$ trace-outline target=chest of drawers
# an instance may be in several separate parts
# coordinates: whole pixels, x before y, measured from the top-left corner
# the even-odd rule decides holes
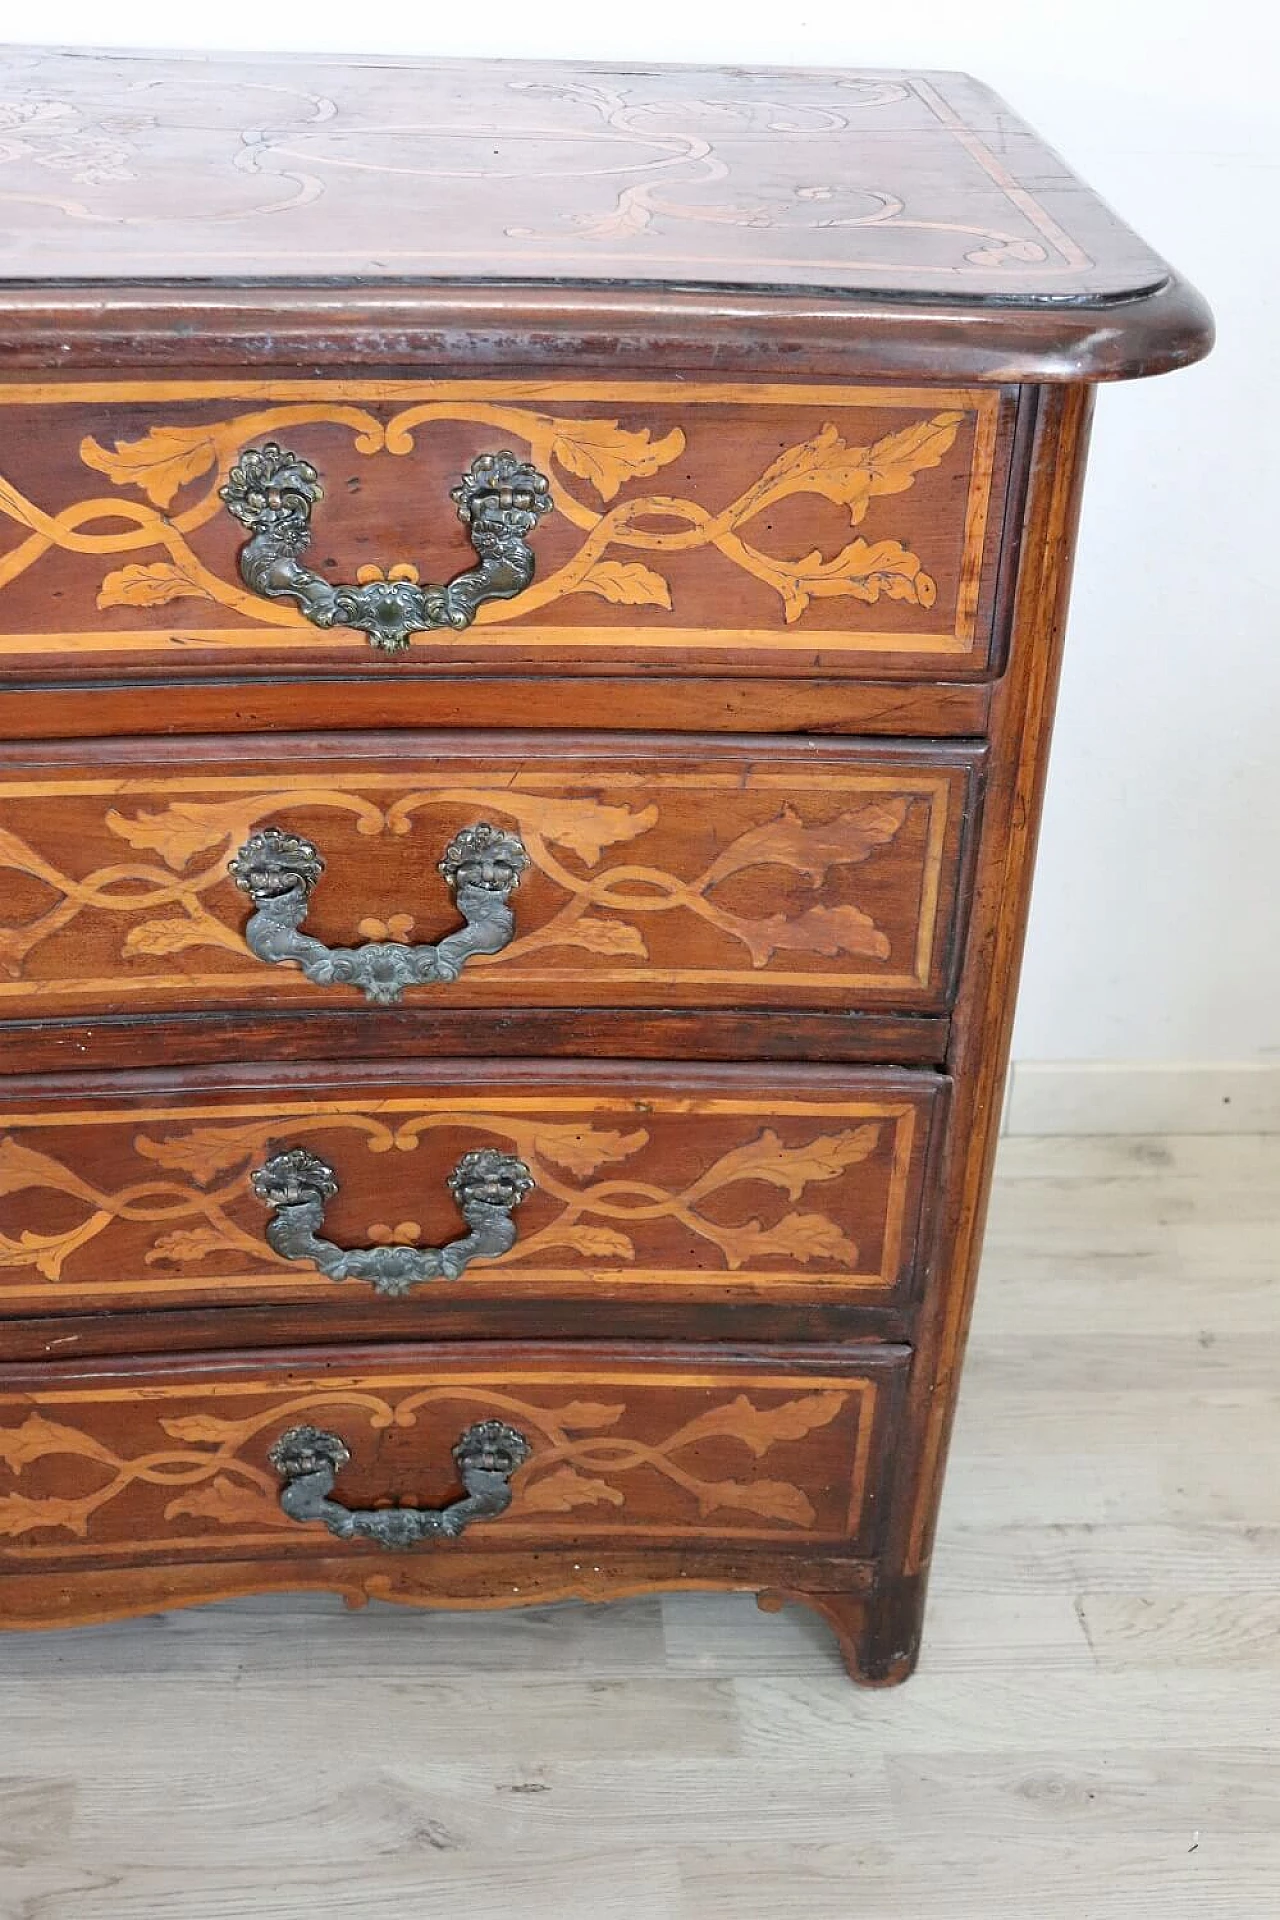
[[[860,1681],[896,1682],[913,1666],[996,1134],[1094,385],[1194,361],[1211,340],[1204,306],[986,92],[964,77],[11,53],[5,56],[0,391],[0,1625],[66,1624],[277,1588],[454,1608],[723,1586],[819,1609]]]

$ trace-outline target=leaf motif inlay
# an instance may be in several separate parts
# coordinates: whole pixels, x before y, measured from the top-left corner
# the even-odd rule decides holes
[[[107,476],[115,485],[139,488],[154,505],[167,509],[180,489],[208,473],[218,460],[220,437],[219,428],[207,426],[181,427],[159,424],[135,441],[117,441],[110,451],[88,436],[80,443],[80,457],[84,464]]]
[[[833,866],[861,864],[878,848],[892,842],[904,824],[910,802],[904,797],[872,800],[845,811],[830,823],[807,823],[789,801],[775,818],[738,835],[707,869],[704,884],[710,888],[735,873],[753,867],[776,864],[798,871],[818,885]]]
[[[735,1272],[778,1263],[833,1262],[855,1272],[859,1250],[841,1226],[822,1212],[792,1212],[768,1224],[756,1218],[736,1225],[716,1218],[708,1203],[742,1181],[781,1189],[793,1203],[810,1185],[830,1183],[869,1158],[880,1137],[883,1121],[874,1120],[788,1144],[771,1125],[727,1147],[676,1191],[620,1171],[651,1144],[651,1130],[603,1127],[499,1112],[468,1116],[503,1151],[515,1151],[530,1165],[541,1199],[559,1207],[557,1215],[522,1235],[502,1262],[535,1261],[561,1247],[589,1261],[625,1267],[637,1259],[632,1223],[670,1220],[677,1229],[716,1248],[727,1268]],[[68,1257],[119,1220],[164,1222],[143,1258],[149,1266],[189,1267],[219,1256],[269,1269],[280,1264],[261,1231],[256,1209],[246,1216],[248,1173],[288,1134],[306,1137],[307,1125],[284,1110],[269,1117],[224,1124],[204,1123],[135,1134],[132,1145],[138,1157],[177,1177],[169,1182],[145,1181],[110,1194],[94,1190],[52,1156],[21,1146],[13,1136],[0,1136],[0,1194],[44,1189],[79,1199],[86,1209],[82,1220],[53,1234],[0,1238],[0,1270],[29,1267],[56,1282]],[[340,1109],[322,1119],[323,1130],[353,1132],[368,1153],[413,1152],[434,1128],[456,1124],[444,1108],[396,1120]],[[406,1241],[420,1239],[416,1223],[407,1219],[385,1233]],[[378,1238],[372,1223],[365,1237]]]
[[[165,1433],[176,1439],[197,1444],[206,1443],[220,1447],[239,1438],[244,1430],[244,1422],[224,1419],[209,1413],[160,1419],[160,1425]]]
[[[182,951],[193,946],[207,946],[210,942],[210,930],[204,919],[188,918],[139,921],[127,931],[121,949],[125,958],[140,955],[161,956]]]
[[[642,1128],[628,1132],[593,1127],[587,1123],[557,1123],[543,1121],[537,1128],[537,1153],[576,1174],[587,1177],[607,1163],[620,1161],[632,1156],[647,1145],[650,1137]]]
[[[262,801],[254,797],[224,802],[172,801],[161,813],[142,811],[130,819],[112,808],[105,817],[109,830],[135,848],[156,851],[170,868],[181,872],[197,853],[220,847],[239,836],[246,836],[255,823]]]
[[[269,1133],[260,1120],[228,1125],[208,1124],[184,1128],[160,1138],[138,1133],[134,1140],[134,1150],[144,1158],[162,1167],[188,1173],[201,1187],[230,1170],[248,1166],[260,1153]]]
[[[626,430],[615,420],[554,420],[550,422],[552,451],[562,468],[588,482],[603,500],[612,500],[625,482],[651,476],[685,451],[685,437],[682,429],[674,428],[655,443],[649,429]]]
[[[115,1455],[92,1436],[65,1424],[52,1421],[37,1411],[27,1413],[20,1426],[0,1429],[0,1458],[16,1476],[28,1465],[51,1454],[66,1453],[114,1464]]]
[[[168,1502],[164,1509],[164,1519],[171,1520],[182,1517],[209,1519],[226,1526],[279,1526],[284,1530],[291,1524],[277,1502],[266,1490],[253,1484],[237,1481],[225,1474],[218,1474],[205,1486],[188,1490]]]
[[[763,969],[778,951],[799,951],[825,956],[856,954],[886,961],[891,950],[888,938],[867,914],[850,905],[834,907],[816,906],[797,916],[773,915],[765,919],[743,920],[736,930],[750,952],[754,967]]]
[[[557,1469],[535,1480],[523,1490],[522,1505],[527,1511],[566,1512],[579,1507],[606,1504],[616,1507],[625,1505],[625,1493],[601,1478],[583,1475],[568,1466]]]
[[[534,832],[555,845],[570,849],[589,867],[597,864],[606,848],[631,841],[657,825],[659,817],[658,807],[651,805],[638,809],[591,800],[573,800],[520,794],[508,803],[522,830]]]
[[[74,1172],[52,1156],[25,1145],[13,1134],[0,1135],[0,1196],[27,1190],[43,1188],[77,1197],[91,1205],[97,1205],[101,1196]]]
[[[188,1265],[234,1250],[237,1244],[233,1237],[214,1226],[200,1226],[188,1229],[175,1229],[158,1235],[144,1257],[147,1265],[166,1264]]]
[[[303,1391],[281,1401],[278,1397],[235,1420],[199,1413],[161,1417],[158,1424],[173,1445],[161,1451],[123,1456],[85,1430],[31,1412],[18,1427],[0,1428],[0,1459],[15,1476],[35,1460],[60,1455],[88,1459],[110,1470],[108,1479],[80,1495],[39,1497],[12,1492],[0,1496],[0,1537],[14,1538],[38,1530],[66,1531],[84,1539],[96,1513],[140,1483],[176,1488],[163,1507],[165,1521],[210,1521],[229,1528],[291,1525],[278,1508],[278,1480],[239,1452],[306,1414],[348,1426],[346,1415],[360,1415],[372,1430],[412,1427],[425,1408],[455,1408],[459,1391],[447,1383],[403,1392],[394,1402],[354,1382],[352,1387]],[[789,1528],[813,1525],[813,1503],[800,1485],[779,1478],[711,1479],[699,1474],[689,1455],[712,1440],[739,1443],[757,1460],[830,1424],[849,1403],[846,1391],[817,1390],[763,1406],[744,1391],[705,1407],[663,1438],[650,1441],[618,1429],[628,1411],[627,1403],[574,1400],[557,1407],[528,1401],[507,1389],[498,1375],[490,1387],[471,1386],[468,1398],[491,1403],[531,1438],[532,1456],[520,1479],[512,1514],[570,1512],[579,1507],[604,1506],[625,1512],[628,1493],[617,1482],[643,1469],[658,1474],[704,1518],[720,1510],[747,1512]]]
[[[598,917],[576,914],[561,916],[546,926],[520,938],[520,951],[525,956],[540,948],[568,947],[577,948],[607,958],[649,958],[649,949],[643,935],[635,925],[625,920],[609,921]]]
[[[206,597],[204,586],[198,572],[173,559],[147,564],[132,564],[105,574],[96,597],[96,604],[101,609],[123,606],[150,607],[168,604],[177,599]]]
[[[689,1189],[690,1196],[701,1196],[741,1180],[759,1180],[785,1189],[794,1202],[810,1183],[830,1180],[862,1161],[873,1151],[881,1133],[879,1123],[871,1121],[839,1134],[821,1135],[798,1146],[786,1146],[773,1128],[766,1128],[752,1140],[723,1154],[709,1171]]]
[[[763,1457],[778,1442],[801,1439],[812,1431],[827,1425],[838,1415],[845,1396],[834,1391],[820,1391],[773,1406],[760,1408],[744,1393],[693,1418],[679,1431],[678,1444],[683,1447],[715,1437],[730,1437],[747,1446],[756,1457]]]
[[[698,1494],[699,1509],[705,1517],[723,1508],[749,1511],[757,1516],[800,1527],[812,1525],[815,1511],[807,1495],[798,1486],[782,1481],[753,1479],[745,1482],[709,1482]]]
[[[719,1227],[716,1238],[728,1263],[735,1270],[758,1264],[766,1256],[780,1256],[806,1263],[816,1259],[839,1262],[851,1268],[857,1264],[857,1246],[836,1222],[823,1215],[812,1213],[791,1213],[767,1228],[758,1219],[736,1227]]]
[[[265,602],[233,575],[204,565],[189,539],[217,510],[216,489],[238,454],[251,441],[305,425],[348,430],[359,454],[397,458],[413,452],[416,430],[434,421],[463,420],[523,442],[533,463],[556,473],[557,506],[582,537],[578,551],[554,571],[537,578],[515,603],[484,608],[485,623],[526,617],[570,594],[589,593],[620,605],[671,607],[671,586],[662,573],[618,554],[713,551],[778,595],[788,622],[800,619],[813,597],[839,595],[869,604],[882,595],[927,608],[936,600],[936,581],[921,558],[893,537],[853,541],[829,561],[816,551],[796,560],[767,552],[745,538],[753,522],[782,499],[816,494],[845,509],[856,529],[874,498],[902,493],[946,458],[968,413],[950,408],[895,428],[868,445],[851,445],[833,423],[781,453],[735,498],[718,508],[670,495],[619,495],[672,464],[685,451],[685,432],[677,425],[655,439],[654,430],[602,419],[567,419],[525,406],[459,401],[433,400],[405,408],[383,423],[366,409],[341,403],[280,404],[191,426],[157,421],[142,437],[107,448],[88,437],[80,447],[82,461],[125,492],[120,515],[132,524],[132,534],[112,546],[154,556],[113,569],[100,582],[99,605],[147,608],[190,597],[210,600],[260,629],[304,624],[295,607]],[[111,503],[92,498],[50,515],[8,483],[0,494],[0,508],[35,536],[17,563],[19,572],[99,519]],[[624,193],[614,220],[647,222],[649,213],[643,192]],[[408,576],[412,563],[385,564],[386,577]],[[187,487],[194,495],[181,513],[173,503]]]
[[[82,1498],[46,1496],[37,1498],[19,1493],[11,1493],[0,1497],[0,1537],[14,1538],[38,1529],[64,1529],[79,1538],[85,1537],[88,1531],[90,1512]]]
[[[594,563],[579,583],[578,590],[594,593],[612,604],[657,606],[670,611],[672,606],[670,585],[662,576],[640,563],[599,560]]]

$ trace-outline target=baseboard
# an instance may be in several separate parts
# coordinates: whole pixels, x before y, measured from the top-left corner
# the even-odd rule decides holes
[[[1280,1133],[1280,1063],[1156,1062],[1021,1062],[1013,1064],[1004,1107],[1003,1132],[1024,1135]]]

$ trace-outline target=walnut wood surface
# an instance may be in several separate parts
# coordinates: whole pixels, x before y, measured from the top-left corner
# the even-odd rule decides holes
[[[985,734],[992,688],[987,683],[958,683],[618,675],[466,676],[424,673],[401,660],[390,674],[262,676],[250,681],[195,682],[183,675],[112,677],[78,656],[75,683],[56,687],[22,679],[0,686],[0,739],[11,740],[93,739],[137,733],[141,714],[151,735],[247,732],[511,728],[561,731],[568,711],[587,730],[711,733],[715,732],[921,738]]]
[[[220,1305],[126,1312],[61,1312],[0,1319],[0,1359],[18,1362],[158,1354],[195,1354],[232,1348],[268,1351],[315,1344],[318,1337],[336,1341],[488,1340],[599,1339],[603,1326],[622,1351],[636,1341],[721,1341],[727,1325],[739,1343],[836,1342],[911,1343],[920,1321],[920,1301],[905,1297],[890,1305],[859,1291],[816,1287],[802,1300],[798,1290],[739,1290],[728,1307],[709,1284],[699,1289],[616,1289],[607,1302],[583,1293],[556,1301],[552,1326],[546,1300],[513,1293],[502,1299],[470,1297],[459,1288],[421,1290],[404,1300],[391,1300],[346,1286],[336,1291],[319,1318],[313,1304]]]
[[[302,1012],[231,1012],[14,1021],[0,1029],[5,1067],[14,1073],[209,1066],[239,1057],[282,1061],[453,1058],[812,1061],[937,1067],[945,1060],[949,1028],[948,1016],[736,1009],[456,1009],[416,1008],[373,1015],[366,1008],[329,1007]]]
[[[1126,299],[1159,289],[1170,272],[989,90],[962,74],[614,67],[564,63],[66,53],[10,47],[4,54],[5,89],[17,120],[5,181],[12,235],[8,274],[17,280],[486,280],[666,282],[921,294],[962,301]]]
[[[504,376],[513,364],[575,374],[651,365],[702,374],[875,380],[1063,383],[1140,378],[1195,363],[1210,350],[1214,338],[1211,312],[1195,289],[1177,277],[1142,299],[1095,305],[954,304],[773,294],[698,293],[617,286],[309,289],[214,287],[0,287],[0,335],[6,369],[116,374],[120,368],[187,375],[196,363],[209,370],[340,370],[365,361],[409,377],[466,365],[472,372]]]
[[[993,764],[984,840],[975,876],[964,990],[959,995],[947,1061],[957,1080],[950,1149],[944,1159],[935,1224],[939,1257],[946,1262],[947,1282],[932,1294],[922,1320],[908,1413],[895,1459],[892,1536],[885,1577],[916,1581],[923,1600],[979,1262],[1012,1026],[1057,686],[1093,397],[1086,387],[1044,395],[1030,489],[1009,674],[999,689],[993,721]]]
[[[532,861],[514,898],[517,936],[502,953],[473,960],[452,984],[409,990],[423,1007],[740,1005],[938,1009],[948,1002],[961,919],[961,874],[976,813],[981,749],[720,740],[691,743],[586,734],[569,738],[493,736],[359,736],[182,742],[0,748],[7,979],[0,979],[0,1009],[10,1017],[362,1006],[357,988],[312,986],[295,967],[260,962],[242,942],[249,907],[227,868],[253,831],[271,823],[314,840],[328,867],[311,900],[306,931],[332,945],[371,939],[439,939],[459,918],[435,868],[455,832],[484,820],[519,831]],[[379,1047],[376,1017],[369,1018],[368,1047]]]
[[[0,1619],[36,1625],[300,1584],[431,1607],[720,1584],[816,1606],[834,1625],[855,1678],[888,1685],[912,1670],[982,1233],[1045,769],[1093,381],[1186,364],[1212,339],[1204,306],[980,89],[956,76],[708,74],[318,60],[254,63],[16,52],[2,182],[17,237],[0,293],[0,854],[0,1067],[0,1234]],[[449,481],[497,435],[541,462],[557,489],[530,595],[391,665],[242,591],[216,485],[230,458],[275,433],[326,473],[311,560],[330,579],[411,564],[438,579],[465,557],[442,505]],[[512,946],[387,1013],[249,956],[228,860],[269,821],[314,838],[328,863],[306,926],[323,940],[437,939],[457,922],[434,866],[453,832],[489,817],[528,846]],[[259,1261],[243,1181],[253,1158],[301,1126],[341,1168],[331,1227],[342,1243],[450,1232],[439,1181],[455,1149],[499,1136],[539,1161],[524,1249],[426,1300],[384,1301]],[[501,1521],[412,1562],[285,1522],[266,1449],[281,1426],[321,1415],[352,1447],[342,1498],[447,1500],[452,1440],[475,1418],[525,1422],[536,1453]]]
[[[478,1545],[536,1553],[559,1544],[685,1545],[693,1578],[701,1550],[739,1543],[865,1556],[874,1549],[882,1517],[877,1495],[893,1407],[909,1358],[904,1348],[767,1349],[743,1357],[723,1348],[637,1349],[453,1344],[447,1347],[344,1348],[289,1356],[225,1355],[215,1359],[0,1371],[0,1617],[5,1609],[5,1571],[211,1561],[252,1554],[279,1561],[320,1556],[361,1563],[368,1592],[396,1556],[369,1542],[335,1544],[324,1526],[295,1523],[281,1512],[269,1448],[282,1432],[304,1423],[338,1433],[351,1451],[337,1494],[347,1505],[442,1504],[458,1491],[451,1447],[468,1424],[493,1418],[517,1427],[532,1449],[514,1482],[511,1509],[461,1540],[422,1550],[424,1558],[463,1559]]]
[[[874,1614],[875,1562],[832,1553],[777,1549],[766,1543],[707,1542],[696,1550],[592,1539],[587,1559],[577,1546],[495,1553],[474,1536],[464,1556],[386,1555],[375,1565],[350,1553],[234,1557],[234,1551],[217,1560],[177,1560],[123,1567],[97,1565],[69,1579],[66,1569],[7,1572],[0,1578],[3,1627],[17,1629],[66,1628],[267,1593],[332,1593],[356,1610],[372,1600],[423,1609],[492,1609],[578,1600],[596,1602],[661,1591],[758,1590],[818,1608],[837,1632],[851,1674],[859,1679],[857,1651],[863,1621]]]
[[[944,1084],[930,1075],[755,1067],[484,1065],[470,1063],[308,1070],[267,1067],[176,1077],[0,1082],[0,1316],[277,1303],[308,1308],[312,1339],[352,1335],[351,1309],[373,1304],[372,1290],[357,1281],[339,1287],[309,1262],[281,1260],[263,1237],[268,1215],[250,1188],[250,1173],[275,1153],[302,1146],[333,1166],[340,1188],[326,1208],[324,1234],[345,1246],[447,1241],[462,1230],[446,1179],[464,1153],[487,1146],[520,1157],[535,1181],[515,1216],[519,1236],[510,1254],[471,1265],[461,1280],[420,1287],[411,1296],[424,1332],[436,1303],[458,1313],[483,1304],[491,1330],[513,1298],[555,1321],[566,1302],[580,1302],[603,1336],[618,1305],[647,1301],[660,1309],[751,1301],[900,1307],[916,1289],[920,1203]]]
[[[73,682],[83,673],[254,678],[286,669],[396,678],[401,666],[485,672],[635,671],[975,677],[988,669],[1014,414],[1012,394],[978,388],[861,387],[739,381],[388,380],[363,374],[339,380],[8,382],[0,390],[0,684]],[[307,563],[333,583],[409,568],[423,579],[448,579],[475,559],[448,493],[476,458],[511,445],[550,478],[554,508],[531,537],[537,574],[517,596],[483,606],[473,628],[414,635],[406,660],[388,661],[348,626],[320,632],[294,605],[249,591],[235,564],[246,536],[218,495],[243,450],[276,439],[316,467],[324,484]]]
[[[367,358],[379,366],[636,365],[667,359],[690,368],[805,367],[835,374],[1018,380],[1122,377],[1185,363],[1205,353],[1213,335],[1205,305],[986,89],[964,75],[592,67],[327,58],[168,56],[10,49],[4,55],[6,95],[13,103],[5,182],[12,262],[0,291],[0,340],[11,365],[114,368],[124,359],[173,367],[208,366],[327,366]]]

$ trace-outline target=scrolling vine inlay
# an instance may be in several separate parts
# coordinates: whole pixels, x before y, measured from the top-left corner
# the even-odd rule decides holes
[[[283,1137],[321,1141],[348,1187],[379,1171],[363,1155],[412,1154],[431,1136],[459,1134],[520,1158],[536,1190],[535,1220],[492,1268],[498,1286],[559,1284],[597,1290],[608,1281],[705,1284],[718,1273],[778,1282],[795,1265],[811,1271],[807,1286],[886,1287],[897,1279],[919,1115],[915,1105],[899,1100],[770,1105],[765,1098],[733,1114],[689,1099],[648,1098],[613,1126],[583,1116],[582,1101],[544,1098],[488,1108],[474,1101],[374,1102],[363,1112],[342,1101],[187,1122],[181,1109],[155,1113],[152,1125],[134,1133],[122,1112],[80,1116],[75,1135],[85,1142],[84,1122],[101,1127],[136,1177],[111,1188],[38,1144],[43,1132],[58,1130],[58,1116],[0,1133],[0,1199],[11,1198],[21,1225],[0,1231],[0,1270],[30,1274],[61,1290],[69,1267],[78,1292],[98,1287],[76,1255],[105,1235],[125,1232],[108,1262],[130,1292],[181,1273],[191,1286],[292,1281],[297,1266],[271,1249],[252,1199],[254,1171]],[[425,1234],[419,1219],[363,1220],[361,1230],[374,1246],[413,1245]],[[411,1204],[428,1176],[397,1165],[391,1184]],[[59,1225],[40,1226],[42,1196],[61,1196]],[[871,1243],[864,1252],[849,1230],[855,1222]],[[675,1127],[681,1177],[671,1177]],[[648,1125],[625,1124],[643,1113]]]
[[[279,1477],[267,1464],[267,1444],[285,1428],[307,1421],[375,1434],[417,1427],[420,1414],[499,1418],[517,1425],[532,1446],[504,1530],[542,1530],[561,1516],[571,1530],[579,1511],[589,1514],[592,1533],[625,1533],[660,1520],[677,1532],[804,1535],[819,1521],[811,1488],[821,1484],[829,1513],[832,1482],[853,1484],[853,1513],[862,1495],[874,1383],[859,1378],[809,1382],[665,1378],[659,1370],[650,1388],[603,1371],[574,1383],[599,1397],[548,1398],[535,1379],[501,1374],[391,1393],[376,1379],[333,1385],[303,1382],[293,1393],[248,1388],[249,1412],[218,1412],[216,1400],[163,1388],[150,1418],[156,1444],[128,1450],[108,1440],[94,1396],[44,1396],[14,1424],[0,1425],[0,1464],[13,1478],[62,1456],[86,1463],[76,1476],[81,1487],[94,1467],[96,1483],[74,1493],[8,1491],[0,1495],[0,1556],[42,1552],[37,1533],[108,1545],[111,1528],[97,1523],[117,1503],[134,1507],[145,1489],[171,1494],[148,1516],[168,1529],[168,1539],[138,1541],[136,1514],[127,1519],[131,1553],[191,1544],[209,1526],[227,1529],[230,1543],[263,1535],[284,1548],[307,1544],[278,1505]],[[749,1464],[790,1445],[805,1482],[756,1475]],[[834,1476],[829,1448],[821,1463],[802,1443],[838,1421],[845,1426]],[[728,1475],[701,1462],[722,1459],[729,1450],[744,1460],[743,1472]],[[185,1398],[199,1410],[165,1413],[166,1398]],[[76,1424],[73,1402],[87,1402]]]
[[[708,646],[780,650],[811,628],[830,649],[976,653],[1000,399],[996,392],[688,383],[548,383],[288,381],[262,384],[261,403],[213,415],[209,382],[95,388],[103,402],[70,419],[51,389],[0,388],[11,421],[0,491],[0,523],[15,533],[0,566],[0,617],[10,605],[0,653],[34,651],[32,592],[59,569],[59,620],[73,651],[343,648],[359,643],[343,626],[317,630],[288,599],[264,599],[241,580],[219,497],[247,446],[282,438],[335,481],[325,520],[325,574],[417,592],[418,566],[395,556],[395,544],[454,538],[431,517],[456,468],[501,437],[548,477],[555,511],[539,530],[537,577],[512,600],[488,600],[469,629],[432,634],[430,643],[460,655],[502,647],[664,646],[696,630]],[[732,409],[740,449],[728,470],[723,463],[725,409]],[[384,523],[398,530],[373,563],[364,536]],[[112,490],[84,494],[86,469],[107,479]]]
[[[533,466],[550,471],[553,503],[582,537],[577,552],[545,579],[537,579],[512,602],[489,602],[476,615],[480,625],[526,617],[570,594],[587,593],[614,604],[673,610],[671,585],[659,567],[616,556],[714,550],[777,593],[788,624],[799,619],[815,597],[847,597],[871,605],[883,597],[929,609],[936,599],[937,585],[921,557],[895,538],[853,538],[829,559],[819,551],[784,559],[751,542],[744,531],[771,508],[794,495],[816,494],[847,510],[851,531],[861,525],[874,498],[907,490],[920,472],[938,466],[952,447],[965,413],[947,408],[864,445],[851,444],[833,422],[783,451],[724,504],[714,509],[675,494],[639,495],[609,507],[624,483],[656,474],[684,452],[685,433],[675,427],[656,441],[648,428],[627,429],[616,420],[573,420],[510,405],[464,407],[444,402],[403,409],[385,423],[361,407],[272,407],[197,426],[155,425],[142,438],[105,447],[89,436],[79,447],[82,463],[147,501],[88,499],[51,516],[7,481],[0,490],[0,507],[32,536],[0,564],[0,587],[54,547],[76,546],[80,531],[109,516],[133,523],[133,536],[111,536],[110,550],[163,549],[165,558],[111,569],[100,579],[98,607],[154,607],[186,599],[205,599],[261,624],[301,628],[304,616],[284,602],[266,603],[233,573],[221,574],[203,562],[187,537],[203,525],[249,440],[306,425],[346,426],[360,455],[413,453],[416,432],[433,421],[461,420],[521,438]],[[386,571],[373,564],[359,570],[362,585],[384,579],[418,582],[417,566],[399,561]],[[168,512],[180,490],[209,476],[208,489],[174,515]],[[607,505],[603,511],[571,489],[573,477]]]
[[[244,944],[245,911],[228,864],[256,829],[335,814],[339,823],[322,829],[334,873],[354,872],[367,911],[352,916],[363,938],[408,940],[415,926],[363,850],[339,857],[342,833],[394,843],[416,830],[440,853],[463,818],[484,817],[518,832],[531,864],[517,935],[500,953],[474,959],[463,978],[476,993],[495,967],[507,978],[554,983],[564,975],[564,950],[579,950],[599,978],[645,982],[746,978],[807,959],[818,981],[922,989],[931,975],[943,853],[956,790],[954,777],[924,770],[832,772],[798,767],[789,778],[754,766],[729,774],[668,770],[655,764],[651,772],[545,774],[487,786],[466,765],[429,775],[343,774],[327,769],[258,786],[245,779],[130,780],[130,791],[168,800],[158,807],[110,805],[114,783],[88,781],[83,810],[74,786],[5,784],[7,826],[0,830],[0,867],[40,888],[17,896],[14,921],[0,927],[0,996],[85,994],[94,984],[67,948],[52,978],[36,964],[41,947],[87,917],[95,941],[118,926],[117,960],[133,963],[101,983],[111,992],[237,982],[253,993],[315,991],[295,968],[262,968]],[[871,912],[843,885],[832,901],[829,875],[868,867],[896,888]],[[59,803],[64,797],[90,868],[67,872]],[[164,963],[195,948],[220,955],[213,973],[170,976]],[[669,915],[684,923],[678,944],[661,934]],[[125,857],[103,859],[114,840]],[[825,879],[829,898],[812,899]],[[323,912],[325,880],[314,903]]]

